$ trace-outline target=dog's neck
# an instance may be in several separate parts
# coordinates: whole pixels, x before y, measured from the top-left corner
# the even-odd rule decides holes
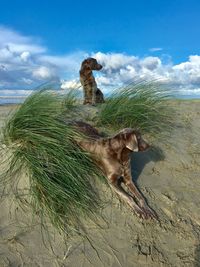
[[[115,139],[111,138],[113,139],[110,139],[111,148],[112,148],[114,153],[115,153],[117,158],[120,163],[125,162],[123,161],[128,161],[130,157],[130,153],[132,152],[130,149],[126,148],[125,143],[124,145],[123,141],[120,142]]]
[[[92,75],[92,70],[87,68],[88,67],[83,66],[80,70],[80,76],[88,76]]]
[[[125,147],[122,151],[121,154],[121,160],[123,164],[129,161],[130,160],[130,156],[132,152],[132,151]]]

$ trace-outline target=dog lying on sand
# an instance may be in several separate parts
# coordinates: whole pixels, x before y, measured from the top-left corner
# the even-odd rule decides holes
[[[84,122],[77,121],[72,123],[75,128],[86,136],[86,139],[77,142],[81,148],[90,153],[93,158],[97,164],[102,170],[105,175],[108,179],[111,186],[114,190],[125,202],[129,204],[139,217],[146,219],[158,219],[157,215],[148,205],[145,199],[139,191],[135,185],[132,180],[130,164],[130,156],[131,152],[145,151],[150,147],[143,139],[140,133],[130,128],[126,128],[122,130],[113,137],[103,137],[103,135],[99,133],[97,129],[88,124]],[[131,194],[127,193],[121,185],[121,183],[124,183]]]
[[[80,76],[80,81],[83,88],[84,94],[84,100],[83,104],[90,104],[94,105],[98,103],[102,103],[104,102],[104,98],[103,94],[99,88],[97,88],[97,84],[94,77],[92,73],[93,70],[97,70],[97,71],[102,69],[102,65],[98,64],[96,59],[92,58],[87,58],[82,62],[80,72],[79,70]]]

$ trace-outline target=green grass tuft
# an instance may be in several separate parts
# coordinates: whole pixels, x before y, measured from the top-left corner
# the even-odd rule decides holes
[[[69,233],[73,228],[76,232],[80,228],[84,217],[91,217],[99,210],[100,200],[92,181],[96,177],[100,177],[101,174],[87,153],[82,151],[76,144],[75,139],[81,137],[71,126],[67,125],[60,119],[63,113],[70,112],[76,104],[74,95],[71,93],[64,97],[48,91],[42,90],[31,95],[19,108],[12,116],[7,123],[3,132],[3,142],[7,147],[6,151],[10,151],[9,165],[4,177],[9,177],[9,184],[18,184],[18,180],[21,176],[16,177],[16,174],[21,174],[25,172],[28,174],[30,189],[30,201],[35,211],[42,216],[47,214],[53,224],[59,229]],[[3,177],[1,177],[2,183],[4,182]]]
[[[157,83],[153,82],[143,82],[136,84],[131,84],[123,88],[121,88],[113,92],[113,93],[100,108],[97,125],[113,130],[117,130],[128,127],[136,128],[140,129],[144,133],[148,133],[154,136],[154,135],[168,132],[172,126],[173,111],[169,106],[169,101],[170,97],[166,91]]]

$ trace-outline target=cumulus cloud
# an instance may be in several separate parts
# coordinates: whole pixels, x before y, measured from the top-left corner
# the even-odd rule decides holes
[[[102,71],[102,76],[98,77],[97,75],[97,80],[99,84],[104,90],[109,91],[114,87],[123,85],[124,83],[128,83],[136,81],[143,79],[148,81],[153,80],[158,80],[163,83],[168,85],[174,92],[186,95],[192,94],[193,91],[195,95],[200,95],[199,87],[200,88],[200,55],[190,55],[188,61],[179,64],[173,65],[171,62],[167,63],[162,62],[161,58],[153,56],[148,56],[141,58],[135,56],[131,56],[123,54],[109,53],[106,54],[99,52],[93,55],[104,67]]]
[[[145,68],[151,71],[152,71],[159,68],[161,65],[161,60],[157,57],[148,57],[144,58],[141,62],[141,65]]]
[[[47,53],[47,48],[40,44],[38,40],[34,38],[28,36],[24,36],[21,34],[8,28],[0,27],[0,88],[7,89],[17,89],[28,88],[36,86],[42,82],[46,82],[47,80],[51,80],[57,78],[58,80],[58,75],[57,68],[50,62],[42,61],[41,56]]]
[[[64,81],[66,80],[61,80],[61,89],[81,89],[81,85],[78,79],[72,79],[74,80]]]
[[[37,67],[37,68],[33,70],[32,74],[34,78],[41,80],[47,80],[53,77],[54,77],[55,74],[53,69],[49,68],[45,66],[41,66]]]
[[[22,60],[22,61],[27,62],[31,55],[29,51],[23,51],[20,55],[20,56]]]
[[[104,66],[101,72],[99,72],[103,74],[101,76],[97,75],[97,80],[101,87],[106,87],[105,90],[108,91],[117,86],[121,86],[122,84],[137,81],[140,79],[150,80],[155,79],[159,79],[163,78],[162,71],[163,69],[161,60],[157,57],[148,56],[150,57],[141,58],[134,56],[130,56],[125,54],[117,53],[107,53],[107,54],[99,52],[91,55],[94,57]]]
[[[28,89],[36,87],[43,83],[54,81],[59,81],[64,78],[71,79],[77,79],[81,62],[84,58],[89,56],[89,54],[84,52],[79,52],[63,55],[58,55],[52,56],[38,38],[34,38],[30,36],[26,36],[9,28],[0,26],[0,89]],[[64,88],[67,85],[63,85]]]
[[[184,62],[174,66],[173,67],[174,74],[177,78],[176,82],[177,82],[183,85],[185,84],[190,85],[200,85],[200,56],[196,55],[192,55],[194,56],[190,56],[188,61],[186,62]],[[175,76],[172,76],[172,80],[174,77]]]
[[[99,88],[102,88],[105,93],[109,93],[112,89],[131,82],[137,81],[142,79],[147,80],[157,79],[169,85],[170,88],[174,88],[182,94],[192,94],[200,95],[200,55],[190,55],[187,61],[178,64],[174,64],[170,61],[164,61],[163,57],[151,56],[140,57],[123,53],[104,53],[100,52],[94,53],[88,53],[83,51],[62,55],[51,55],[46,47],[42,45],[40,40],[29,36],[25,36],[11,29],[0,27],[0,89],[1,93],[7,89],[13,89],[9,92],[18,93],[14,89],[29,89],[50,81],[57,81],[58,86],[56,88],[64,89],[81,88],[79,80],[79,71],[82,60],[90,56],[95,57],[99,63],[103,65],[103,70],[94,72]],[[148,49],[151,52],[161,51],[162,48],[157,47]],[[25,91],[20,92],[26,95]]]
[[[133,56],[131,56],[119,53],[107,53],[107,54],[99,52],[91,55],[96,58],[99,62],[103,63],[105,72],[106,71],[110,71],[110,72],[120,69],[118,68],[126,67],[126,66],[131,64],[132,65],[137,62],[137,57]]]

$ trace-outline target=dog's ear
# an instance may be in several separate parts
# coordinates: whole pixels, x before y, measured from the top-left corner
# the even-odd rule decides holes
[[[126,128],[122,130],[112,139],[112,146],[114,150],[116,150],[125,147],[132,151],[138,152],[136,151],[140,150],[138,148],[138,143],[134,130],[130,128]]]
[[[114,137],[110,139],[110,143],[113,150],[116,152],[125,146],[124,144],[123,135],[120,133],[118,133],[118,134],[114,136]]]
[[[132,151],[138,152],[139,148],[138,147],[138,143],[134,130],[130,128],[126,128],[122,130],[123,133],[123,137],[125,142],[125,147]]]

